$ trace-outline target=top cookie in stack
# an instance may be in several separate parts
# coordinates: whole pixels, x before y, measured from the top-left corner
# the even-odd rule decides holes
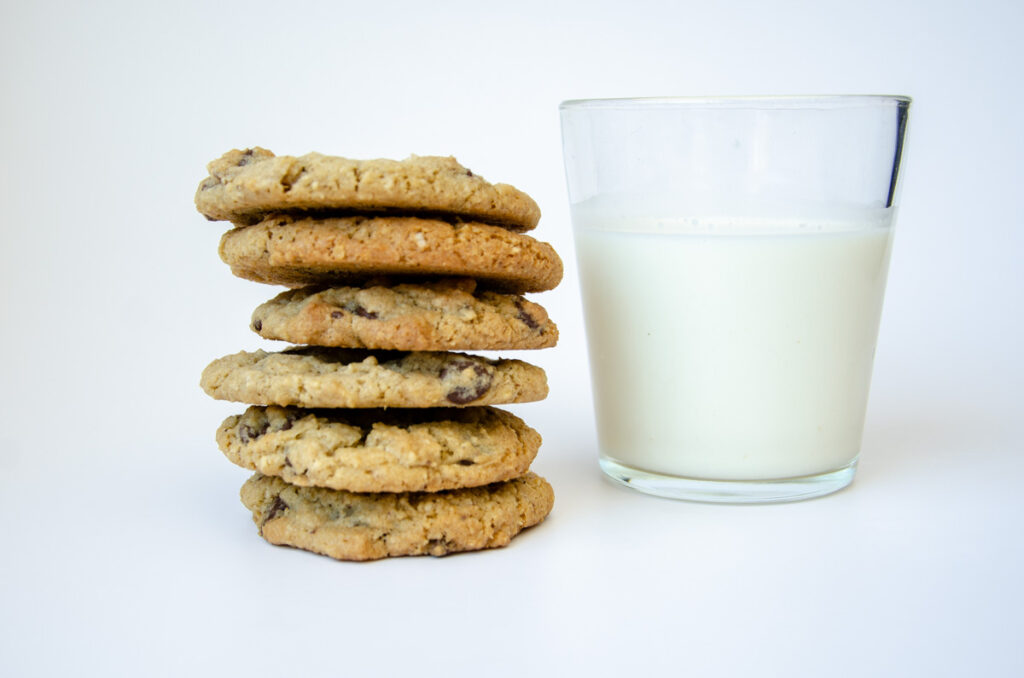
[[[543,369],[518,360],[494,360],[453,351],[531,349],[554,347],[559,333],[543,308],[520,295],[555,288],[562,276],[562,263],[552,247],[525,234],[536,226],[541,212],[530,196],[506,184],[491,184],[450,158],[412,157],[404,161],[347,159],[314,154],[289,158],[258,148],[230,152],[211,163],[194,199],[200,212],[210,220],[229,220],[236,226],[221,237],[220,256],[240,278],[294,287],[260,306],[252,315],[251,328],[265,338],[305,345],[274,353],[241,353],[216,360],[203,372],[202,387],[213,397],[258,405],[224,422],[217,438],[230,460],[258,472],[242,492],[265,539],[347,559],[448,552],[503,545],[522,529],[545,518],[553,500],[550,485],[527,470],[540,445],[540,436],[515,416],[488,406],[543,399],[548,392]],[[351,512],[319,514],[328,505],[359,506],[360,517],[346,524]],[[400,526],[395,521],[394,501],[406,506]],[[383,411],[388,408],[404,408],[399,418]],[[421,504],[430,508],[418,518],[415,508]]]
[[[403,161],[383,159],[357,160],[311,153],[300,157],[276,156],[268,150],[256,147],[244,151],[232,150],[208,165],[210,176],[200,184],[196,197],[197,209],[210,220],[226,220],[238,225],[254,224],[273,212],[323,213],[336,212],[403,212],[421,215],[429,212],[504,226],[512,230],[527,231],[536,227],[540,217],[539,206],[526,194],[506,184],[490,184],[450,157],[411,157]]]

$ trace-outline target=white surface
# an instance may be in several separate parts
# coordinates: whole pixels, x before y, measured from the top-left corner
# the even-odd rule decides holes
[[[173,3],[4,3],[0,11],[0,284],[4,325],[0,339],[0,487],[6,512],[0,527],[0,674],[5,675],[479,675],[1021,675],[1022,544],[1024,399],[1021,173],[1020,4],[1011,2],[729,2],[675,5],[640,2],[509,3],[497,10],[481,3]],[[247,474],[222,458],[211,436],[221,418],[239,407],[210,400],[197,389],[198,372],[213,357],[263,344],[247,328],[248,315],[273,289],[232,278],[215,253],[222,225],[206,223],[190,205],[205,162],[230,148],[257,144],[288,154],[316,150],[360,157],[450,153],[487,178],[514,183],[534,195],[546,214],[536,234],[554,243],[570,265],[559,290],[538,296],[563,329],[559,348],[528,356],[549,371],[551,399],[517,409],[546,437],[536,468],[557,488],[551,519],[504,550],[446,558],[347,564],[263,544],[235,494]],[[764,507],[707,506],[655,499],[612,486],[597,471],[587,372],[560,154],[557,105],[561,99],[597,96],[870,92],[912,94],[910,151],[859,476],[848,491],[812,502]]]

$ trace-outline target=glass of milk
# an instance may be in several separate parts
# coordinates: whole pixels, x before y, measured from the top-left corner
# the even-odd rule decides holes
[[[566,101],[560,107],[564,154],[589,349],[601,468],[613,479],[647,493],[683,499],[743,503],[786,501],[823,495],[841,489],[853,480],[858,460],[900,186],[900,166],[911,99],[898,96],[610,99]]]

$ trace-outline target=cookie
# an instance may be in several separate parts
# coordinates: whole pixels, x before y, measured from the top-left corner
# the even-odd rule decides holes
[[[261,536],[272,544],[291,546],[343,560],[370,560],[395,556],[444,554],[505,546],[519,532],[542,521],[552,509],[554,498],[550,485],[542,478],[531,472],[516,479],[486,486],[433,493],[357,493],[321,488],[292,486],[279,478],[256,474],[245,483],[240,493],[243,504],[250,509]]]
[[[476,290],[474,281],[465,278],[429,284],[361,287],[309,288],[287,291],[258,307],[252,315],[251,328],[264,338],[321,346],[422,351],[536,349],[555,346],[559,332],[542,307],[519,296]]]
[[[426,276],[471,277],[490,288],[514,293],[537,292],[552,289],[560,283],[563,273],[562,261],[552,247],[529,236],[499,227],[475,222],[451,222],[413,217],[352,217],[315,219],[275,214],[254,225],[230,230],[223,235],[219,247],[220,256],[237,276],[258,282],[291,286],[349,284],[377,276],[421,277]]]
[[[335,213],[340,212],[435,213],[496,224],[517,230],[528,230],[535,227],[540,217],[539,206],[526,194],[506,184],[491,184],[450,157],[411,157],[402,161],[382,159],[356,160],[312,153],[299,157],[277,156],[261,147],[244,150],[232,150],[208,164],[209,176],[200,183],[195,198],[197,209],[210,220],[227,220],[239,224],[255,223],[271,212]]]
[[[262,351],[242,352],[215,360],[203,372],[200,385],[213,398],[257,405],[299,406],[309,408],[401,408],[456,407],[537,401],[547,396],[546,375],[541,368],[516,360],[493,360],[474,355],[442,352],[373,352],[355,349],[300,347],[274,353]]]
[[[217,431],[218,445],[227,458],[239,466],[281,478],[291,485],[324,487],[355,492],[378,492],[435,491],[484,485],[518,477],[527,471],[540,446],[541,436],[512,413],[488,407],[398,410],[313,410],[273,407],[249,407],[244,414],[228,417]]]

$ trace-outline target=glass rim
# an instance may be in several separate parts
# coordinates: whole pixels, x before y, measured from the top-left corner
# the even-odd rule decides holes
[[[678,96],[603,98],[571,99],[562,101],[558,110],[600,109],[615,110],[650,108],[711,109],[792,109],[849,108],[894,105],[910,106],[913,98],[903,95],[861,94],[831,94],[827,95]]]

